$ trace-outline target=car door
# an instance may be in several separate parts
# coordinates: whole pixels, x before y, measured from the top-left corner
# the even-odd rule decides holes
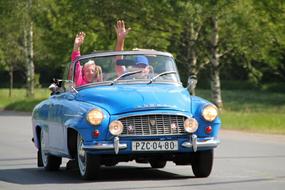
[[[67,121],[75,117],[78,117],[77,113],[79,109],[80,108],[75,100],[75,95],[73,92],[69,91],[66,92],[65,92],[60,96],[61,102],[61,108],[62,114],[61,121],[61,125],[63,132],[63,136],[62,138],[64,142],[63,151],[64,149],[64,154],[69,154],[68,147],[68,137],[67,130],[66,121]]]
[[[50,150],[54,152],[62,152],[64,148],[64,142],[63,135],[64,137],[64,132],[63,128],[61,124],[62,110],[61,95],[53,95],[50,99],[49,111],[48,115],[49,119],[48,132],[48,139],[49,143],[48,145]]]

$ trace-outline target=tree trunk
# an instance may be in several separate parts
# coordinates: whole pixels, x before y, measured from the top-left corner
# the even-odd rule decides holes
[[[29,84],[30,96],[34,97],[34,84],[35,80],[34,73],[34,64],[33,60],[34,56],[33,47],[33,24],[31,21],[30,25],[29,38],[29,67],[30,79]]]
[[[198,32],[194,30],[194,26],[192,22],[191,22],[189,26],[189,30],[190,31],[186,30],[188,34],[186,35],[190,37],[189,42],[187,49],[187,60],[189,60],[188,68],[190,75],[195,75],[196,77],[198,73],[197,64],[197,57],[195,43],[197,40],[198,36]],[[195,90],[195,88],[192,88],[190,93],[195,96],[196,95]]]
[[[221,93],[220,76],[219,77],[220,73],[219,69],[212,65],[211,68],[211,92],[212,98],[216,106],[220,109],[224,108],[223,107],[223,105]]]
[[[27,31],[25,27],[24,29],[24,49],[25,55],[26,71],[26,96],[29,97],[29,83],[30,79],[29,76],[30,78],[29,69],[29,62],[28,51],[29,53],[28,48],[28,42]]]
[[[218,49],[219,36],[218,32],[218,21],[216,16],[213,16],[212,19],[213,28],[211,42],[211,60],[210,58],[211,66],[211,94],[214,102],[216,106],[220,109],[222,109],[223,105],[221,93],[220,76],[219,68],[220,68],[219,58]]]
[[[26,60],[26,78],[27,90],[27,94],[26,92],[27,97],[33,97],[34,95],[34,72],[33,53],[33,25],[32,20],[29,20],[24,32],[24,41]],[[28,5],[28,10],[30,13],[32,5],[32,0],[29,0]],[[28,28],[28,32],[27,30],[26,28]]]
[[[9,92],[9,97],[13,96],[12,95],[13,83],[13,72],[14,68],[13,70],[13,65],[10,65],[9,68],[9,75],[10,79]]]
[[[190,68],[189,67],[190,75],[195,75],[196,77],[198,73],[197,68],[197,56],[195,51],[194,48],[189,47],[191,48],[190,52],[191,51]],[[195,88],[192,88],[191,90],[191,94],[194,96],[196,95]]]

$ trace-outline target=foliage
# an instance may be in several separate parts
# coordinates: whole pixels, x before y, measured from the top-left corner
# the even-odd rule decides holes
[[[116,35],[114,31],[114,25],[117,19],[124,19],[128,27],[132,28],[126,41],[125,49],[146,48],[168,51],[174,54],[177,59],[178,67],[184,83],[191,72],[199,75],[201,80],[209,81],[209,73],[205,74],[209,68],[208,64],[211,57],[211,27],[210,17],[215,13],[218,19],[219,27],[219,36],[218,51],[221,57],[220,62],[222,79],[239,80],[247,80],[259,87],[266,81],[285,81],[285,68],[284,64],[285,58],[285,4],[281,1],[267,0],[269,1],[247,0],[228,1],[170,0],[144,1],[138,0],[126,0],[122,1],[108,0],[103,1],[93,0],[78,1],[74,0],[32,0],[32,11],[27,14],[26,7],[28,0],[18,0],[8,1],[0,0],[0,13],[1,17],[0,24],[1,29],[0,48],[0,70],[8,70],[12,64],[16,70],[24,71],[23,30],[27,19],[32,19],[34,23],[34,59],[36,71],[41,76],[40,81],[47,83],[52,77],[61,78],[65,64],[69,62],[75,34],[80,31],[86,32],[87,36],[81,50],[83,54],[98,50],[114,50]],[[196,56],[196,65],[192,64],[193,56]]]
[[[9,97],[8,94],[9,93],[8,89],[1,89],[0,92],[0,109],[5,109],[19,111],[27,111],[31,112],[35,105],[41,101],[42,100],[48,98],[50,93],[48,89],[36,89],[35,97],[33,98],[26,98],[24,89],[16,89],[12,90],[15,92],[12,95],[12,97]]]

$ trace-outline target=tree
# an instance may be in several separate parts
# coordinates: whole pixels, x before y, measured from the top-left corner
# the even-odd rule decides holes
[[[26,63],[26,76],[27,90],[27,94],[26,92],[27,97],[33,97],[34,95],[34,85],[35,79],[34,75],[35,71],[34,66],[34,52],[33,37],[34,33],[33,24],[33,20],[31,16],[29,15],[31,14],[33,9],[32,8],[33,3],[32,0],[28,0],[28,1],[26,4],[26,14],[24,14],[24,24],[23,28],[24,32],[24,47]]]
[[[14,83],[13,78],[13,74],[14,70],[21,68],[21,63],[23,63],[23,54],[21,42],[22,42],[20,28],[21,23],[20,25],[17,21],[16,23],[15,20],[20,20],[21,16],[18,12],[20,10],[19,6],[16,6],[15,2],[6,2],[2,1],[0,2],[1,18],[2,18],[0,22],[1,30],[0,48],[0,52],[2,52],[0,57],[2,65],[4,65],[4,68],[9,71],[10,80],[9,91],[9,96],[13,95],[12,94],[13,84]]]

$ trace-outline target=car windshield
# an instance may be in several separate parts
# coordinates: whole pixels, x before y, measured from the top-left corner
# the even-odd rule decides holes
[[[117,55],[113,53],[114,54],[101,56],[96,56],[96,54],[85,57],[81,55],[80,59],[72,64],[70,66],[74,68],[74,72],[70,72],[73,76],[68,78],[73,80],[77,87],[83,85],[101,83],[105,83],[107,82],[111,84],[117,83],[136,82],[143,82],[148,83],[152,81],[151,83],[158,82],[171,82],[180,83],[180,81],[176,66],[173,57],[165,55],[147,54],[123,54],[121,53]]]

